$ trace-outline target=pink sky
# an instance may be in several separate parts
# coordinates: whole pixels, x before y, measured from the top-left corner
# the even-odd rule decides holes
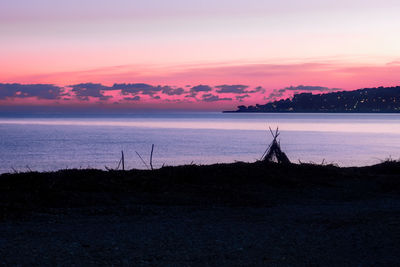
[[[46,0],[5,0],[0,2],[0,83],[41,84],[53,84],[63,88],[64,96],[51,99],[42,99],[32,92],[22,97],[19,91],[12,95],[8,90],[19,90],[18,87],[0,87],[0,105],[54,105],[79,106],[100,105],[108,108],[119,106],[138,108],[205,109],[215,110],[232,109],[241,104],[247,105],[269,101],[272,91],[290,86],[316,86],[348,90],[366,87],[399,85],[398,78],[400,67],[400,38],[398,34],[400,5],[398,1],[386,0],[323,1],[309,0],[260,1],[254,0],[187,1],[179,0],[163,1],[159,0],[111,1],[72,0],[63,2]],[[81,83],[94,83],[109,87],[116,83],[145,83],[152,86],[165,86],[175,89],[182,88],[179,94],[163,93],[159,91],[155,94],[137,93],[126,96],[116,89],[101,93],[110,97],[90,97],[84,100],[76,96],[69,86]],[[249,87],[241,93],[218,93],[219,85],[245,85]],[[197,85],[208,85],[213,89],[188,98],[191,88]],[[257,86],[264,89],[252,93]]]

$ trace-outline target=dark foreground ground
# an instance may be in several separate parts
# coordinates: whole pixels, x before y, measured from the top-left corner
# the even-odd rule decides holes
[[[276,164],[250,163],[221,164],[208,166],[192,166],[167,167],[152,171],[134,170],[130,171],[66,170],[49,173],[37,173],[5,174],[0,176],[0,265],[11,266],[90,266],[94,265],[119,266],[347,266],[400,266],[400,162],[386,162],[375,166],[358,168],[343,168],[305,164],[284,166]]]

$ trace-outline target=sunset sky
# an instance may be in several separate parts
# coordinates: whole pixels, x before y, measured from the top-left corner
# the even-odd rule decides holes
[[[112,0],[73,0],[65,1],[43,0],[1,0],[0,5],[0,106],[48,106],[83,107],[100,106],[104,108],[211,110],[234,109],[237,105],[263,103],[298,92],[324,92],[355,89],[366,87],[399,85],[400,63],[400,0],[283,0],[279,1],[255,0]]]

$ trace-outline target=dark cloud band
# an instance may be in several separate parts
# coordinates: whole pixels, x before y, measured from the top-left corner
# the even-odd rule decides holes
[[[64,88],[50,84],[25,84],[11,83],[13,84],[7,83],[0,83],[0,99],[13,98],[21,98],[36,97],[39,99],[43,99],[54,100],[59,99],[66,94],[64,94]]]

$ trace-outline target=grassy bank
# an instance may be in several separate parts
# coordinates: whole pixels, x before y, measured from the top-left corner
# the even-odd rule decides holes
[[[2,217],[22,215],[31,211],[60,209],[92,206],[115,207],[138,204],[177,205],[193,205],[266,206],[293,201],[297,202],[315,199],[322,201],[340,201],[372,198],[384,194],[398,194],[400,189],[400,162],[388,161],[377,165],[365,167],[342,168],[330,165],[296,164],[283,165],[263,162],[247,163],[218,164],[201,166],[191,165],[168,167],[152,170],[106,171],[91,169],[78,170],[74,169],[40,173],[36,172],[6,174],[0,175],[0,205]]]
[[[62,170],[55,172],[6,174],[0,175],[0,265],[9,266],[264,266],[398,266],[400,262],[398,255],[400,247],[400,162],[389,161],[374,166],[354,168],[344,168],[307,164],[239,163],[198,166],[194,165],[169,167],[153,170],[108,171],[94,170]]]

